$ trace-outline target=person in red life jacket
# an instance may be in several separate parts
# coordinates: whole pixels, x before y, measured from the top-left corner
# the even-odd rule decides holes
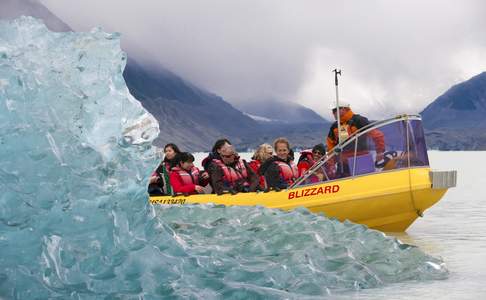
[[[220,159],[213,158],[208,167],[208,171],[211,183],[214,193],[220,195],[227,191],[233,194],[240,192],[255,192],[260,181],[258,177],[245,161],[239,158],[235,152],[233,146],[229,145],[225,145],[220,148],[219,154]]]
[[[205,171],[208,171],[209,166],[213,159],[221,159],[220,154],[221,149],[223,146],[232,145],[230,141],[225,138],[223,138],[216,141],[211,151],[207,157],[202,160],[202,166]]]
[[[310,150],[305,150],[301,152],[297,167],[299,172],[299,176],[301,176],[309,169],[326,154],[325,145],[321,143],[316,145]],[[322,181],[326,178],[324,174],[324,166],[321,166],[314,174],[310,175],[304,183],[313,183],[317,182]]]
[[[259,189],[263,191],[267,188],[265,178],[259,171],[260,171],[261,164],[265,162],[265,161],[273,156],[273,149],[271,145],[267,144],[263,144],[258,147],[253,156],[251,162],[249,162],[249,165],[256,174],[259,175]]]
[[[291,156],[290,144],[286,138],[277,138],[274,142],[274,148],[276,155],[269,159],[260,166],[260,174],[264,174],[268,189],[272,188],[278,191],[286,188],[294,182],[299,176],[297,167],[293,161],[293,156]]]
[[[342,103],[339,105],[340,127],[341,131],[339,133],[338,130],[337,121],[332,124],[326,139],[327,147],[328,151],[332,151],[334,147],[338,145],[339,141],[339,134],[341,137],[341,142],[345,141],[347,138],[360,129],[370,124],[369,120],[365,117],[354,113],[351,109],[349,103]],[[379,161],[383,160],[383,155],[385,151],[385,146],[384,135],[379,129],[374,129],[369,132],[368,135],[373,141],[375,145],[376,153],[375,161]],[[347,165],[346,158],[354,156],[354,143],[340,150],[343,151],[341,155],[344,166],[344,173],[339,176],[349,175],[349,169]],[[357,155],[367,154],[369,149],[366,138],[358,138]],[[337,106],[332,109],[333,116],[337,120],[338,111]]]
[[[148,193],[151,195],[172,195],[172,188],[170,184],[169,175],[170,171],[176,164],[176,155],[181,152],[176,144],[170,143],[164,146],[164,158],[161,162],[157,168],[152,174],[149,180]]]
[[[310,150],[303,150],[300,154],[300,156],[298,162],[298,167],[300,177],[303,173],[304,173],[311,167],[313,166],[315,162],[322,158],[326,153],[325,146],[321,143],[316,145]]]
[[[177,155],[177,165],[173,167],[170,173],[170,180],[173,190],[175,194],[181,193],[185,195],[189,195],[198,193],[200,194],[205,192],[203,186],[208,184],[209,175],[205,172],[200,173],[199,169],[193,165],[194,160],[194,156],[190,153],[186,152],[182,152]]]

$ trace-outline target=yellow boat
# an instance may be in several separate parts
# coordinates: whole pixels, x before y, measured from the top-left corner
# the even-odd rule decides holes
[[[299,207],[307,207],[311,212],[323,213],[327,216],[362,224],[375,229],[388,232],[404,232],[427,209],[440,200],[448,188],[456,185],[456,171],[432,171],[429,166],[423,130],[420,117],[413,115],[402,115],[391,119],[375,122],[361,129],[344,141],[286,190],[278,191],[217,195],[213,194],[162,196],[150,196],[150,203],[165,205],[181,205],[199,203],[209,203],[229,205],[248,206],[258,205],[270,208],[289,210]],[[329,165],[346,170],[339,178],[332,179],[326,175],[327,181],[315,183],[306,183],[316,170],[326,170]],[[370,131],[381,132],[386,146],[385,161],[375,162],[376,153]]]

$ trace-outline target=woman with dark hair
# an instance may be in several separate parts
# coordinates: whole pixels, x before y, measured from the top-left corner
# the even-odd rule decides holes
[[[169,178],[169,173],[172,168],[176,166],[176,155],[181,152],[176,144],[170,143],[164,146],[164,158],[161,162],[157,168],[153,173],[149,181],[148,192],[151,195],[172,195],[172,189]]]
[[[300,153],[300,157],[297,165],[300,177],[309,169],[318,161],[322,159],[322,157],[326,155],[326,150],[324,144],[321,143],[316,145],[310,150],[304,150]],[[313,183],[325,180],[324,170],[325,172],[325,165],[315,171],[314,174],[310,175],[304,183]]]
[[[208,184],[209,175],[206,172],[200,173],[199,169],[193,165],[194,157],[191,153],[183,152],[176,155],[177,164],[170,172],[170,180],[174,193],[177,194],[181,193],[185,195],[198,194],[204,193],[204,188],[202,188]]]
[[[208,171],[209,166],[211,162],[215,159],[219,160],[221,159],[220,154],[221,150],[224,146],[231,145],[232,145],[230,141],[225,138],[223,138],[216,141],[212,149],[210,154],[207,157],[203,159],[202,164],[203,167],[205,171]]]

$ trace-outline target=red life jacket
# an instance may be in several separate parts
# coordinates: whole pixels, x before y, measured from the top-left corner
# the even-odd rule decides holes
[[[307,149],[300,152],[299,163],[303,160],[307,160],[313,164],[314,163],[312,150],[311,149]]]
[[[313,156],[312,150],[308,149],[301,151],[298,163],[299,164],[302,162],[307,162],[311,167],[315,162]]]
[[[281,179],[288,184],[292,184],[295,179],[299,177],[299,173],[297,167],[291,160],[288,164],[282,161],[278,160],[274,162],[278,165]]]
[[[213,162],[217,165],[222,169],[224,174],[223,179],[224,185],[227,187],[234,187],[237,182],[242,182],[244,186],[249,186],[248,179],[248,173],[244,163],[242,159],[238,159],[234,167],[226,166],[222,161],[217,159],[213,159]]]
[[[308,149],[307,150],[303,150],[300,154],[299,160],[297,165],[299,173],[300,176],[306,172],[310,167],[314,165],[315,161],[313,157],[312,150]]]
[[[262,163],[258,160],[253,160],[247,164],[249,164],[249,165],[256,174],[259,175],[259,184],[261,189],[266,189],[267,187],[265,176],[262,175],[261,176],[259,171]]]
[[[193,166],[189,172],[179,167],[176,167],[172,168],[172,172],[177,172],[180,176],[184,185],[188,185],[193,184],[198,185],[199,183],[199,174],[200,172],[198,168]]]

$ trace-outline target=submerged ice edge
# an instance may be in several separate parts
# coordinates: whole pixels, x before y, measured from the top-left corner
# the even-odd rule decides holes
[[[286,212],[258,207],[227,207],[219,205],[192,205],[186,206],[157,207],[157,217],[168,225],[190,258],[195,258],[199,267],[208,270],[204,275],[228,284],[243,277],[245,282],[249,284],[258,285],[305,295],[333,293],[357,289],[378,287],[385,284],[411,280],[446,279],[449,273],[441,260],[427,255],[416,247],[402,243],[378,231],[368,229],[364,226],[348,222],[343,223],[336,220],[313,214],[304,208],[294,211]],[[240,271],[233,271],[235,267]]]
[[[151,141],[158,135],[158,123],[129,93],[121,74],[127,58],[120,48],[118,35],[105,33],[99,29],[86,33],[52,33],[37,19],[23,17],[10,22],[0,21],[0,106],[7,109],[0,109],[0,236],[0,297],[11,298],[88,297],[92,298],[145,296],[207,297],[244,295],[265,298],[272,297],[327,294],[331,290],[343,290],[375,286],[412,278],[439,279],[448,276],[445,268],[435,269],[441,262],[412,247],[404,247],[376,232],[348,222],[342,223],[300,210],[288,213],[255,207],[187,206],[161,210],[148,205],[146,191],[147,178],[156,163]],[[373,271],[371,261],[376,265],[377,271]],[[357,248],[348,248],[354,242]],[[402,274],[393,274],[398,268]]]

